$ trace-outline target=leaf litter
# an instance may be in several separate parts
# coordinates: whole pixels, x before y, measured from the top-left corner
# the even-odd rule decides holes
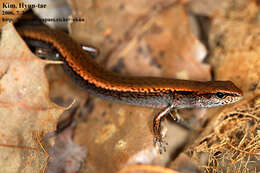
[[[55,131],[58,119],[65,109],[53,103],[49,98],[49,86],[44,71],[45,65],[52,63],[40,59],[33,55],[25,44],[16,32],[14,28],[11,24],[6,24],[2,30],[2,36],[0,48],[0,72],[1,76],[0,83],[0,149],[0,164],[1,162],[0,172],[39,172],[39,170],[43,170],[46,165],[49,156],[44,149],[50,144],[40,141],[47,133]]]

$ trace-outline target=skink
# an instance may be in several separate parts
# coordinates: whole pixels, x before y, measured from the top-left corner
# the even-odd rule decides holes
[[[173,110],[175,109],[190,108],[204,108],[224,105],[234,103],[242,98],[242,91],[230,81],[208,81],[204,82],[200,81],[182,80],[158,77],[144,77],[122,76],[107,70],[98,65],[88,53],[84,51],[80,45],[65,33],[60,31],[52,30],[46,27],[35,27],[31,28],[19,28],[17,29],[19,33],[23,38],[41,41],[52,45],[58,52],[60,54],[59,59],[64,62],[63,67],[65,71],[71,78],[71,79],[88,92],[104,99],[115,102],[139,106],[143,106],[163,109],[154,119],[153,129],[154,131],[154,142],[158,145],[160,150],[164,149],[162,136],[160,132],[161,123],[161,119]]]

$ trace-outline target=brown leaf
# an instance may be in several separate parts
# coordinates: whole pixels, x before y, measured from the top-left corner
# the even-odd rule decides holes
[[[132,106],[117,104],[99,99],[95,99],[88,104],[94,105],[91,111],[84,115],[88,117],[87,122],[79,124],[75,132],[75,142],[88,148],[88,156],[84,166],[88,169],[92,169],[95,172],[115,172],[117,171],[126,165],[136,164],[136,162],[143,163],[151,163],[154,159],[158,157],[158,153],[153,146],[153,134],[151,130],[153,110],[146,108],[140,108]],[[138,113],[135,111],[138,110]]]
[[[187,6],[188,8],[191,12],[201,16],[206,16],[214,18],[227,18],[235,20],[244,21],[250,21],[255,19],[255,17],[259,11],[259,5],[257,0],[256,1],[238,0],[234,2],[233,0],[222,0],[218,1],[212,0],[194,0],[189,2]],[[250,8],[247,7],[250,6]]]
[[[0,85],[1,90],[0,99],[0,115],[1,113],[0,120],[0,161],[1,163],[0,172],[39,172],[45,165],[49,156],[43,151],[38,138],[41,138],[49,132],[55,131],[58,118],[64,110],[64,108],[58,106],[51,102],[48,97],[49,92],[47,80],[44,73],[44,68],[49,62],[41,60],[32,54],[18,35],[11,24],[8,24],[3,27],[1,44],[0,49],[0,72],[1,76]]]
[[[206,49],[194,35],[190,32],[186,14],[182,5],[177,5],[165,10],[152,18],[139,28],[139,32],[130,40],[125,43],[120,49],[112,54],[107,66],[113,69],[117,64],[117,62],[123,61],[124,67],[131,75],[160,76],[183,79],[204,80],[209,80],[210,78],[209,66],[203,63],[202,62],[206,54]]]
[[[143,25],[149,16],[154,14],[158,12],[161,8],[169,6],[177,2],[174,0],[156,0],[152,1],[146,0],[139,1],[139,0],[126,1],[122,0],[100,1],[88,1],[85,3],[75,0],[71,0],[71,5],[74,10],[74,17],[82,17],[86,19],[86,23],[79,22],[75,22],[71,24],[72,36],[78,40],[88,42],[102,49],[101,53],[106,56],[110,51],[116,47],[129,36],[135,33],[136,29]]]

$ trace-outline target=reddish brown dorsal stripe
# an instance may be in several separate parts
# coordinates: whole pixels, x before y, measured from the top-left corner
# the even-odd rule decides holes
[[[155,77],[141,77],[121,76],[106,70],[100,66],[83,50],[82,50],[81,46],[65,33],[58,31],[49,29],[45,27],[36,27],[32,28],[19,28],[18,31],[22,36],[50,43],[61,53],[65,60],[69,65],[79,76],[98,87],[117,91],[134,92],[152,92],[179,91],[187,91],[196,92],[200,94],[214,93],[219,92],[242,93],[240,89],[235,86],[231,81],[211,81],[203,82],[199,81],[181,80],[165,78]]]

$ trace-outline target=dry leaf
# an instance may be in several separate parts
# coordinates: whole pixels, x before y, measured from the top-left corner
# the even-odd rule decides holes
[[[189,2],[187,6],[188,8],[191,12],[201,16],[204,16],[216,18],[228,18],[234,20],[243,21],[248,21],[255,20],[258,12],[259,12],[258,5],[259,7],[258,1],[238,0],[235,1],[231,0],[217,0],[219,1],[213,0],[194,0]],[[247,7],[250,6],[250,8]]]
[[[202,62],[206,54],[206,49],[194,35],[189,31],[188,20],[186,14],[182,5],[176,5],[171,8],[166,9],[156,16],[155,16],[141,27],[139,28],[139,32],[130,40],[123,45],[121,49],[111,55],[108,64],[108,68],[113,69],[119,64],[124,64],[123,68],[132,75],[147,76],[161,76],[181,79],[206,80],[210,80],[210,75],[209,66],[203,63]]]
[[[99,99],[95,99],[87,104],[92,105],[92,109],[84,115],[88,117],[86,122],[79,123],[75,132],[75,142],[88,148],[88,156],[83,169],[82,172],[86,171],[90,169],[94,172],[115,172],[126,166],[138,163],[152,163],[158,156],[158,152],[153,146],[153,134],[151,130],[153,115],[155,112],[151,109],[125,105],[117,104]],[[138,109],[138,113],[134,110]]]
[[[39,140],[49,132],[55,131],[58,118],[64,110],[64,108],[58,106],[51,102],[48,97],[49,90],[48,87],[48,83],[44,73],[44,68],[49,62],[44,61],[34,56],[19,37],[13,27],[9,23],[3,27],[1,44],[0,51],[1,49],[0,62],[1,77],[0,86],[1,90],[0,101],[1,106],[0,115],[0,164],[1,162],[0,172],[39,172],[46,166],[48,155],[44,152]]]
[[[176,0],[155,0],[151,1],[147,0],[138,0],[126,1],[122,0],[102,1],[87,1],[86,3],[82,3],[82,1],[75,0],[71,0],[70,3],[73,9],[73,17],[81,17],[86,19],[85,23],[80,22],[76,22],[71,24],[71,33],[74,38],[83,42],[92,44],[99,48],[102,48],[101,52],[101,56],[104,58],[112,51],[118,47],[121,43],[133,36],[135,36],[139,29],[141,27],[152,17],[158,13],[163,9],[171,6],[177,2]]]

